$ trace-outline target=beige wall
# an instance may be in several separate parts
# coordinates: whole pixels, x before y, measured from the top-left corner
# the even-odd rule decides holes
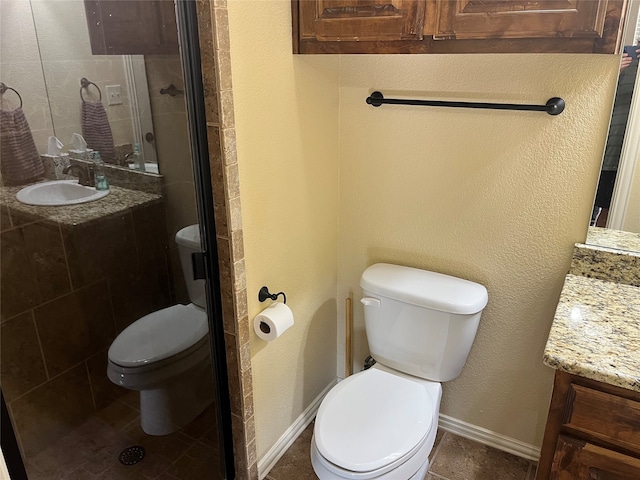
[[[343,56],[341,67],[340,115],[340,187],[339,274],[338,299],[352,292],[357,300],[359,275],[370,264],[381,261],[409,265],[463,277],[486,285],[490,296],[469,360],[460,378],[445,384],[441,413],[533,445],[541,443],[552,380],[552,370],[542,365],[543,348],[574,242],[584,240],[608,123],[608,113],[615,84],[618,59],[614,56],[510,55],[446,55],[438,56]],[[374,88],[395,95],[519,103],[543,103],[552,96],[563,96],[568,108],[555,118],[544,113],[386,106],[373,109],[363,101]],[[359,363],[367,353],[361,306],[355,301],[356,336],[355,357]]]
[[[23,101],[23,108],[33,135],[36,146],[41,153],[46,153],[48,137],[54,134],[44,77],[39,55],[38,44],[29,0],[13,0],[9,1],[0,1],[0,72],[2,72],[2,82],[18,91]],[[13,92],[9,91],[2,96],[2,109],[9,109],[16,108],[19,104],[19,99]]]
[[[74,132],[81,133],[81,116],[80,79],[85,77],[97,84],[101,91],[103,104],[107,113],[115,145],[133,143],[132,122],[124,63],[122,55],[92,55],[84,5],[81,0],[32,0],[33,18],[37,32],[40,56],[47,85],[47,92],[56,136],[66,145]],[[122,103],[118,105],[108,105],[106,94],[106,85],[121,85]],[[99,97],[97,90],[92,86],[82,94],[87,101],[97,101]],[[42,145],[37,144],[38,149],[43,152]]]
[[[342,375],[344,297],[360,298],[359,275],[368,265],[380,261],[396,262],[464,277],[485,284],[491,297],[468,362],[460,378],[445,385],[442,413],[533,445],[540,445],[551,388],[552,370],[541,365],[543,348],[574,242],[585,238],[604,142],[615,83],[618,59],[613,56],[581,55],[292,56],[288,0],[254,1],[228,1],[250,319],[264,307],[254,299],[261,285],[286,292],[297,322],[292,330],[271,345],[252,339],[256,432],[260,459],[336,373]],[[562,96],[568,104],[564,114],[554,117],[541,113],[384,106],[376,109],[365,104],[365,97],[376,88],[390,95],[520,103],[543,103],[552,96]],[[357,370],[367,353],[361,307],[355,301],[355,357]]]
[[[126,80],[122,56],[93,56],[91,53],[83,3],[79,0],[56,1],[36,0],[9,0],[0,2],[1,34],[0,67],[4,83],[16,89],[22,97],[24,109],[39,153],[46,153],[48,136],[55,135],[67,146],[73,132],[81,133],[80,116],[81,104],[80,93],[80,78],[85,77],[99,85],[112,130],[115,144],[132,143],[132,129]],[[122,87],[123,105],[107,106],[105,86],[119,83]],[[4,108],[16,108],[15,96],[10,92],[3,104]],[[98,97],[92,86],[91,93],[84,98],[94,102]]]
[[[286,431],[305,409],[336,376],[336,286],[338,202],[338,57],[296,57],[291,54],[290,2],[286,0],[270,1],[242,1],[228,1],[237,145],[242,204],[249,316],[251,320],[271,302],[259,303],[257,297],[260,286],[267,285],[273,292],[284,291],[295,318],[295,325],[280,338],[269,344],[252,334],[251,348],[257,448],[259,460]]]

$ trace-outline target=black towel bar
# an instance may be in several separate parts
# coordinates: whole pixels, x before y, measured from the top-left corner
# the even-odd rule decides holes
[[[476,108],[506,110],[542,111],[552,115],[558,115],[565,109],[565,103],[562,98],[556,97],[549,99],[545,105],[511,104],[472,102],[446,101],[424,100],[400,99],[390,99],[384,98],[383,94],[379,91],[375,91],[366,99],[366,103],[376,107],[386,104],[448,107],[461,108]]]

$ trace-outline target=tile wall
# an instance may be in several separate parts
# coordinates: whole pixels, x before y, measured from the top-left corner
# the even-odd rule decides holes
[[[258,479],[253,402],[249,320],[248,315],[241,210],[233,105],[228,27],[228,16],[226,0],[199,0],[197,2],[209,149],[214,200],[215,218],[221,276],[223,311],[232,417],[236,479],[241,480]]]
[[[127,391],[112,384],[106,376],[107,350],[116,335],[139,317],[173,303],[176,296],[170,271],[164,204],[160,202],[80,225],[70,225],[26,217],[2,207],[0,242],[1,301],[0,306],[0,380],[23,452],[28,457],[36,454]]]

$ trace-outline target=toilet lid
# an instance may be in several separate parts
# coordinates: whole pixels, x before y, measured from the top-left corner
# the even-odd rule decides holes
[[[184,305],[178,304],[149,314],[139,319],[122,331],[114,341],[109,349],[108,356],[113,363],[125,367],[135,367],[167,358],[188,349],[202,339],[208,332],[207,315],[205,311],[193,305]]]
[[[327,395],[320,406],[314,430],[317,448],[323,457],[341,468],[355,472],[365,472],[380,469],[400,460],[418,446],[430,431],[432,423],[433,402],[424,385],[384,371],[373,368],[348,378],[336,385]]]

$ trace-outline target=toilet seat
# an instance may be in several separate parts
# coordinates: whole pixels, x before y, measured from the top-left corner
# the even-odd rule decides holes
[[[192,304],[186,305],[177,304],[151,313],[137,320],[120,333],[109,348],[108,357],[111,362],[117,366],[129,368],[137,368],[164,360],[189,350],[204,339],[208,333],[208,327],[206,311]]]
[[[314,431],[314,442],[325,468],[344,478],[374,478],[399,467],[423,448],[437,422],[435,418],[439,409],[441,387],[439,383],[431,382],[397,372],[377,364],[373,368],[349,377],[334,387],[323,400],[317,415]]]

